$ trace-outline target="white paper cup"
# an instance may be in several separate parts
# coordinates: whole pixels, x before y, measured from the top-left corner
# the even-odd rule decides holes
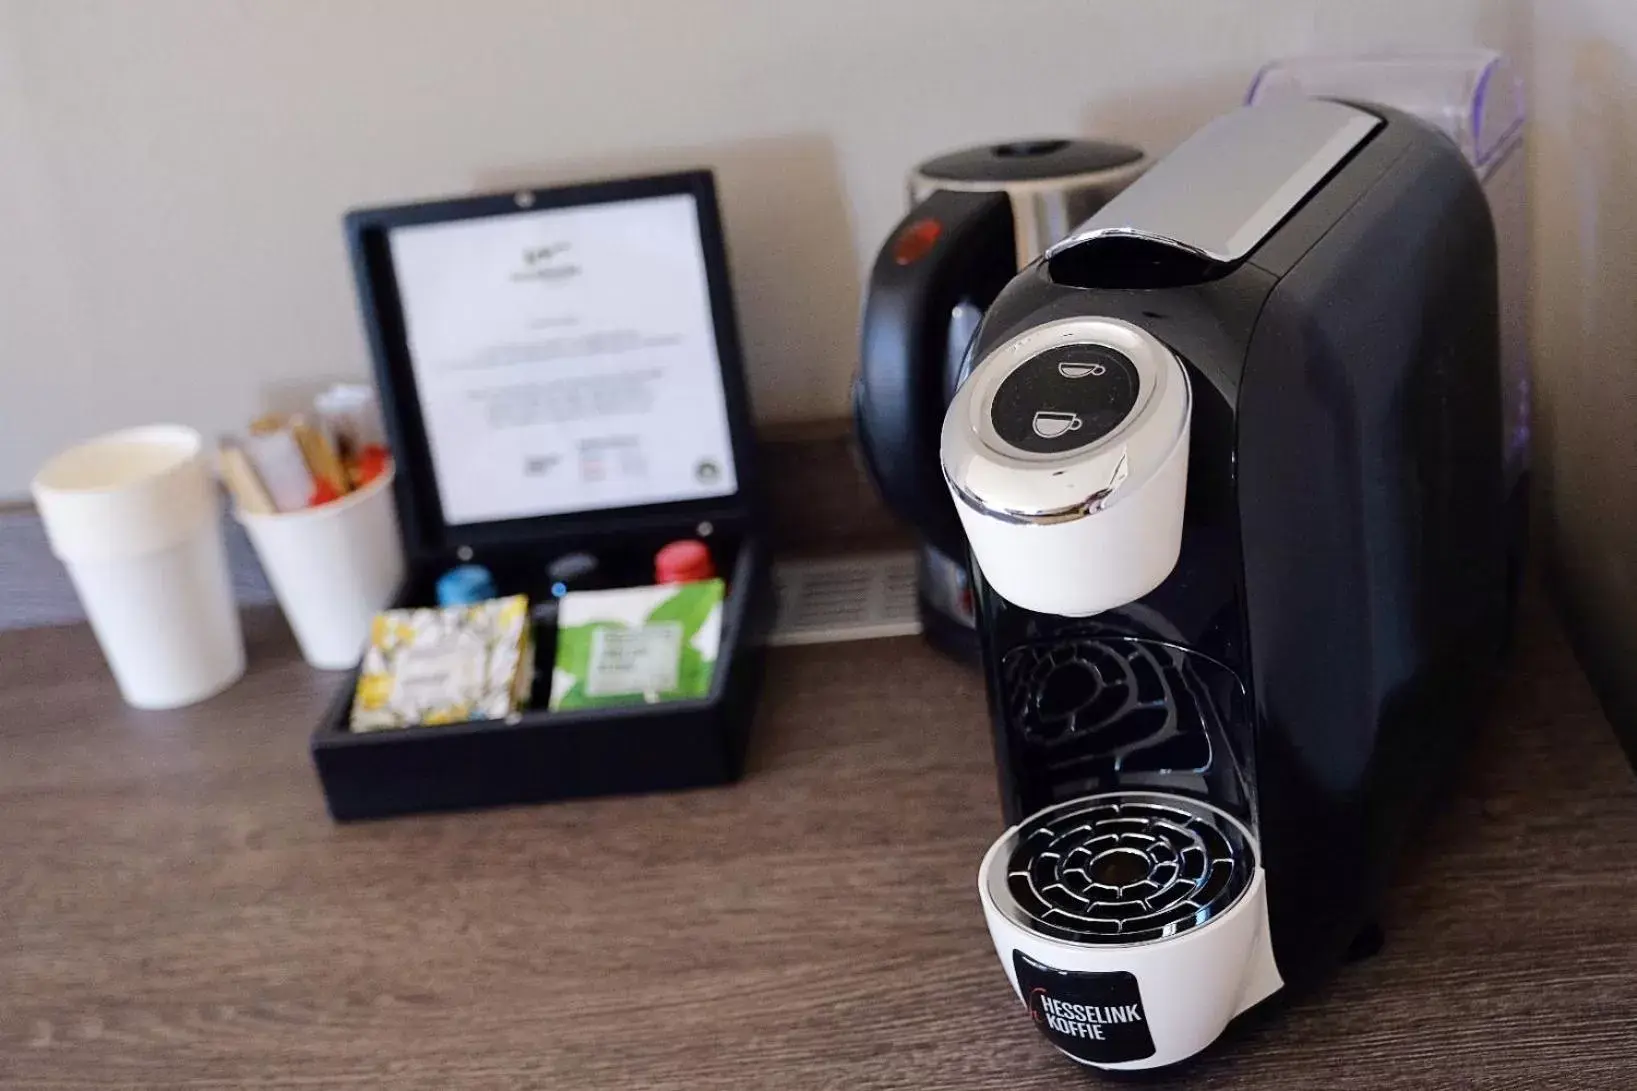
[[[244,526],[307,663],[320,669],[337,670],[355,667],[362,657],[374,615],[389,604],[405,572],[391,485],[394,472],[390,469],[360,490],[321,506],[292,512],[259,514],[236,511],[236,518]]]
[[[32,482],[32,492],[54,554],[63,561],[124,700],[138,709],[166,709],[194,703],[220,692],[244,674],[244,646],[221,533],[218,493],[205,464],[203,437],[186,427],[158,425],[111,433],[67,450],[47,462]]]

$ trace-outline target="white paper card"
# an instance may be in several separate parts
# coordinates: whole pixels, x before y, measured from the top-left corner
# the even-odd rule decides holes
[[[696,203],[690,194],[398,228],[388,235],[414,372],[445,521],[453,525],[730,495],[737,487]]]
[[[592,631],[586,691],[592,697],[663,693],[677,688],[684,627],[678,622],[659,622],[635,629],[601,627]]]

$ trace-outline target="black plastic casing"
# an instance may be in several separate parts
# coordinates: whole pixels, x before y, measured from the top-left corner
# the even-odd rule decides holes
[[[772,612],[770,566],[756,472],[755,440],[713,176],[704,170],[353,211],[345,220],[361,314],[397,471],[394,486],[408,572],[394,606],[432,606],[437,576],[458,563],[476,563],[492,569],[502,594],[525,593],[537,602],[548,594],[550,560],[576,550],[596,554],[610,586],[652,583],[654,552],[675,539],[703,537],[727,586],[720,646],[710,692],[701,699],[557,712],[546,712],[542,695],[550,680],[537,680],[534,706],[510,719],[354,734],[348,727],[357,673],[350,674],[311,739],[312,754],[332,818],[345,820],[593,795],[688,788],[730,782],[740,775],[761,678],[762,635]],[[395,228],[680,194],[695,198],[738,488],[725,497],[452,526],[443,519],[387,238]]]
[[[959,303],[985,308],[1016,273],[1017,260],[1011,202],[1005,192],[938,191],[915,206],[894,230],[874,262],[862,315],[860,368],[853,390],[853,416],[865,467],[888,508],[946,556],[961,557],[966,553],[965,537],[943,481],[938,457],[939,437],[951,386],[949,371],[966,346],[952,344],[952,314]],[[923,250],[904,251],[904,239],[927,225],[936,225],[935,240]]]
[[[1453,142],[1413,117],[1371,107],[1386,122],[1240,264],[1213,267],[1145,243],[1092,242],[1026,268],[992,304],[978,335],[975,359],[1028,328],[1063,317],[1101,314],[1143,326],[1175,351],[1191,374],[1194,402],[1182,556],[1169,578],[1144,600],[1086,620],[1035,614],[1008,604],[979,579],[980,618],[1003,803],[1009,824],[1055,802],[1101,791],[1157,788],[1201,795],[1246,817],[1257,834],[1267,878],[1272,949],[1286,985],[1299,989],[1323,977],[1371,923],[1404,842],[1450,772],[1501,666],[1510,616],[1508,558],[1521,549],[1503,497],[1495,229],[1479,182]],[[1176,664],[1145,700],[1174,719],[1187,718],[1208,745],[1143,754],[1124,721],[1054,736],[1028,724],[1027,670],[1072,643],[1119,662]],[[1116,759],[1108,747],[1124,731],[1127,744]]]

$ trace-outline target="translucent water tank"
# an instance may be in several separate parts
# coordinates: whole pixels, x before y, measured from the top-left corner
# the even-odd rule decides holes
[[[1519,518],[1524,518],[1530,442],[1529,287],[1529,232],[1524,135],[1526,110],[1524,86],[1507,56],[1492,50],[1472,49],[1445,52],[1347,56],[1320,56],[1281,60],[1265,66],[1255,77],[1246,100],[1251,105],[1295,96],[1331,98],[1384,105],[1408,112],[1441,128],[1462,150],[1483,182],[1495,223],[1499,248],[1504,430],[1508,484],[1513,491]]]

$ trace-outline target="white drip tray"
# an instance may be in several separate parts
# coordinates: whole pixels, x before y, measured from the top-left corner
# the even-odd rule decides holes
[[[922,631],[917,608],[917,557],[910,551],[777,561],[772,568],[777,598],[776,618],[767,643],[774,646],[824,643],[912,635]]]

